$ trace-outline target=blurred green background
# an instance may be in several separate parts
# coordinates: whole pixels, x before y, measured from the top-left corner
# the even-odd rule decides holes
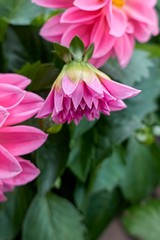
[[[160,36],[156,36],[148,44],[137,44],[132,58],[128,66],[123,71],[115,60],[110,60],[103,66],[102,70],[115,80],[142,90],[140,95],[130,100],[126,101],[128,108],[120,112],[112,113],[110,117],[101,116],[100,120],[92,122],[83,119],[79,125],[55,125],[48,120],[43,122],[33,119],[26,123],[40,127],[50,133],[48,140],[45,145],[36,152],[27,157],[33,161],[41,170],[41,174],[36,181],[26,186],[17,188],[12,192],[8,194],[8,202],[0,204],[0,240],[84,240],[88,239],[95,240],[99,238],[103,231],[107,228],[111,221],[118,218],[124,231],[134,239],[147,240],[160,240],[160,116]],[[31,4],[29,0],[0,0],[0,72],[17,72],[32,79],[29,90],[38,93],[45,98],[54,80],[60,71],[63,64],[54,54],[52,44],[46,42],[37,34],[44,21],[58,12],[41,8]],[[160,0],[156,9],[160,12]],[[117,235],[117,239],[102,238],[108,240],[119,240]]]

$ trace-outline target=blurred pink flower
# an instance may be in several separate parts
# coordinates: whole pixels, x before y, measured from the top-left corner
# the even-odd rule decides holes
[[[74,0],[32,0],[32,2],[37,4],[41,6],[52,8],[64,8],[72,6],[72,4]]]
[[[57,123],[62,123],[74,121],[77,125],[84,115],[90,121],[94,120],[99,118],[101,112],[106,115],[109,115],[111,111],[117,111],[126,108],[126,106],[122,99],[130,98],[135,96],[140,93],[140,91],[131,87],[118,83],[112,80],[106,75],[92,66],[91,64],[80,62],[74,61],[66,65],[65,65],[62,71],[59,75],[54,83],[52,88],[42,108],[38,113],[37,117],[44,118],[51,115],[52,120]]]
[[[47,40],[53,42],[58,42],[66,46],[68,46],[72,38],[77,35],[82,39],[86,47],[92,43],[95,43],[95,49],[93,57],[91,61],[94,65],[98,67],[104,64],[109,57],[116,56],[119,62],[122,67],[126,66],[132,55],[134,47],[135,41],[144,42],[148,41],[151,35],[156,35],[159,33],[158,24],[158,19],[156,11],[154,8],[156,4],[157,0],[148,0],[146,1],[140,0],[81,0],[69,1],[67,6],[66,1],[59,1],[59,2],[52,0],[48,1],[42,0],[34,0],[33,2],[46,7],[55,7],[56,4],[59,9],[62,6],[67,9],[63,13],[51,18],[45,23],[40,32],[40,35]]]
[[[27,154],[35,150],[41,146],[45,142],[47,135],[40,130],[33,127],[25,126],[9,126],[18,123],[28,119],[37,113],[43,103],[43,99],[35,94],[25,91],[24,88],[31,82],[27,78],[17,74],[0,74],[0,202],[6,199],[3,193],[6,189],[4,183],[9,185],[13,187],[17,185],[21,185],[30,181],[34,179],[38,175],[39,171],[33,164],[28,161],[22,159],[19,156]]]

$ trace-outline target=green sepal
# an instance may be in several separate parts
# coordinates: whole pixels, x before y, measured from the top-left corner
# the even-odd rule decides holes
[[[69,63],[72,59],[71,53],[70,53],[69,49],[57,43],[54,43],[54,47],[57,54],[60,58],[64,60],[65,63]]]
[[[88,60],[92,57],[94,50],[94,44],[92,43],[93,44],[89,45],[90,46],[86,49],[83,60],[86,62],[88,62]]]
[[[83,43],[81,39],[77,36],[75,36],[70,43],[69,49],[71,53],[73,56],[74,60],[81,61],[83,57],[85,48]]]

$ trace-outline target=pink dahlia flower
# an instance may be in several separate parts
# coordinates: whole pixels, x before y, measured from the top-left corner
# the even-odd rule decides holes
[[[74,61],[66,65],[65,65],[62,71],[59,75],[54,83],[52,88],[49,94],[37,116],[40,118],[44,118],[50,115],[53,121],[57,123],[62,123],[74,121],[77,125],[84,115],[90,121],[99,118],[101,112],[106,115],[109,115],[111,111],[117,111],[126,108],[125,103],[121,100],[128,98],[136,96],[140,91],[131,87],[118,83],[112,80],[105,74],[95,68],[90,64],[82,62]]]
[[[23,121],[28,119],[37,113],[43,103],[43,99],[35,94],[25,91],[24,89],[30,82],[30,80],[20,75],[16,74],[0,74],[0,201],[6,200],[3,192],[11,190],[14,186],[21,185],[28,182],[32,180],[39,174],[39,170],[30,162],[19,157],[19,156],[27,154],[37,149],[43,144],[47,137],[47,135],[38,129],[32,127],[21,125],[23,126],[11,126],[12,124],[16,124]]]
[[[68,46],[72,38],[77,35],[82,39],[86,47],[92,43],[95,45],[95,50],[91,62],[98,67],[102,65],[109,57],[116,56],[121,66],[126,66],[132,55],[134,47],[135,41],[144,42],[148,41],[151,35],[157,35],[159,31],[158,26],[158,19],[155,7],[157,0],[149,0],[145,1],[141,0],[84,0],[64,1],[47,0],[49,1],[41,0],[34,0],[33,2],[46,7],[60,8],[62,7],[67,9],[63,13],[51,18],[45,23],[40,32],[41,36],[47,40],[53,42],[58,42],[63,45]]]

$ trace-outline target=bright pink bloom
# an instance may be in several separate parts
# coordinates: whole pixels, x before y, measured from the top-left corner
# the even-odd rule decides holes
[[[92,59],[92,63],[99,67],[111,56],[116,56],[121,66],[126,66],[132,55],[134,47],[135,41],[144,42],[148,41],[151,35],[157,35],[159,31],[158,26],[158,19],[157,14],[154,8],[156,4],[157,0],[149,0],[145,1],[141,0],[82,0],[69,1],[69,6],[66,5],[66,1],[62,0],[57,5],[58,9],[62,6],[67,9],[63,14],[50,18],[42,28],[40,34],[47,40],[53,42],[58,42],[66,46],[68,46],[71,40],[77,34],[83,41],[86,47],[92,43],[95,43],[95,51]],[[49,0],[50,6],[46,0],[34,0],[35,3],[48,7],[54,7],[57,1],[53,0]]]
[[[35,94],[25,91],[24,89],[30,82],[30,80],[20,75],[16,74],[0,74],[0,202],[6,199],[3,192],[7,191],[6,184],[13,187],[17,185],[21,185],[30,181],[34,179],[38,175],[39,171],[33,164],[28,161],[22,159],[19,156],[27,154],[37,149],[43,144],[47,137],[48,136],[41,131],[33,127],[25,126],[9,126],[12,124],[16,124],[23,121],[28,119],[37,113],[43,103],[43,99]]]
[[[65,65],[62,71],[55,81],[51,90],[42,108],[38,113],[37,117],[44,118],[50,115],[53,121],[57,123],[62,123],[74,121],[77,125],[84,115],[89,121],[99,118],[101,112],[106,115],[109,115],[111,111],[116,111],[124,109],[126,106],[122,99],[130,98],[136,96],[140,91],[131,87],[118,83],[112,80],[106,75],[89,64],[82,62],[78,62],[74,61],[66,65]]]

